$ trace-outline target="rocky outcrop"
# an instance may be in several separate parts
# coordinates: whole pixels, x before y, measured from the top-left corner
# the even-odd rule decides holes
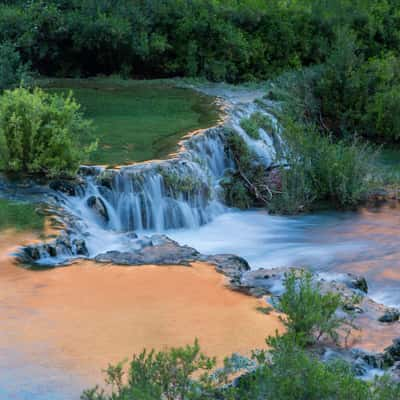
[[[219,254],[221,255],[205,256],[200,256],[199,260],[215,265],[216,271],[223,274],[228,277],[234,279],[238,279],[242,276],[245,271],[250,271],[250,267],[246,260],[241,257],[235,255],[227,254]]]
[[[38,266],[55,267],[55,266],[69,263],[72,258],[87,258],[89,254],[85,241],[80,238],[70,238],[66,232],[62,232],[55,240],[49,242],[23,247],[16,254],[18,260],[27,267]]]
[[[190,263],[197,260],[200,254],[194,249],[188,246],[181,246],[176,242],[164,236],[158,235],[153,236],[143,241],[143,246],[139,249],[135,251],[128,251],[124,252],[116,251],[111,251],[98,255],[93,259],[97,262],[102,263],[112,263],[118,265],[134,266],[154,264],[155,265],[190,265]]]

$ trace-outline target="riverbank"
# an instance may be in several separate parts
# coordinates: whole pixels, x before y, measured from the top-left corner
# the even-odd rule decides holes
[[[235,351],[248,356],[251,349],[265,347],[265,338],[282,328],[276,312],[266,315],[255,309],[265,302],[232,291],[226,287],[224,277],[216,272],[213,266],[198,262],[191,267],[176,266],[166,267],[149,266],[137,268],[118,267],[107,265],[103,266],[90,262],[79,262],[69,267],[43,271],[31,271],[18,268],[11,257],[5,255],[14,250],[14,243],[30,243],[35,239],[29,234],[12,235],[6,238],[3,232],[0,237],[1,266],[0,271],[0,295],[2,332],[0,336],[0,352],[18,350],[25,363],[39,368],[44,365],[62,369],[68,378],[82,377],[87,387],[101,381],[100,371],[110,362],[117,362],[146,347],[159,349],[191,343],[197,337],[204,352],[222,359]],[[24,381],[30,377],[20,376],[24,369],[15,370],[15,381]],[[82,387],[76,389],[77,395]]]

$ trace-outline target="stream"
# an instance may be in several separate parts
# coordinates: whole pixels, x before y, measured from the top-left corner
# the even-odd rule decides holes
[[[46,244],[30,254],[38,264],[50,266],[63,264],[83,257],[92,260],[108,251],[135,253],[151,234],[162,233],[182,244],[189,245],[204,254],[230,253],[244,257],[254,269],[293,266],[305,266],[325,275],[327,279],[334,279],[343,273],[350,272],[365,276],[369,286],[369,294],[375,301],[396,307],[400,307],[400,249],[400,206],[396,204],[350,212],[337,212],[329,211],[291,217],[270,215],[262,210],[239,211],[228,208],[221,200],[221,179],[227,170],[234,168],[234,163],[226,149],[226,132],[224,126],[217,126],[182,141],[180,153],[169,159],[136,164],[115,169],[107,169],[100,167],[82,167],[81,182],[77,187],[59,188],[46,188],[49,202],[59,210],[58,222],[67,228],[67,239],[50,247]],[[80,378],[75,379],[65,366],[52,359],[52,352],[65,350],[48,348],[46,343],[37,346],[28,357],[29,349],[18,343],[18,335],[13,330],[20,322],[25,325],[24,316],[11,314],[15,303],[27,296],[27,288],[21,284],[27,276],[16,273],[8,254],[3,254],[3,279],[11,282],[0,303],[0,311],[5,310],[6,320],[12,328],[0,331],[0,395],[12,399],[68,399],[68,389],[77,394],[84,387]],[[240,126],[241,119],[258,111],[268,116],[276,129],[276,118],[269,111],[271,104],[254,103],[252,95],[229,94],[224,96],[228,104],[228,125],[235,130],[266,167],[272,166],[277,146],[282,146],[279,129],[267,132],[260,128],[259,139],[251,138]],[[28,288],[34,295],[41,290],[40,272],[29,271],[29,280],[35,283]],[[2,244],[12,242],[14,233],[0,230],[0,251]],[[42,312],[29,303],[25,311],[31,317]],[[56,285],[58,274],[50,275],[48,286]],[[50,332],[59,332],[51,319],[47,323]],[[400,336],[400,328],[398,324],[394,326],[395,336]],[[62,308],[68,309],[68,302]],[[29,332],[29,326],[23,325]]]
[[[189,245],[206,254],[231,253],[244,257],[253,268],[265,268],[299,266],[305,266],[334,278],[336,274],[351,272],[365,276],[369,285],[369,295],[377,302],[396,307],[400,307],[400,251],[399,247],[400,235],[400,208],[385,207],[373,209],[363,209],[357,212],[323,212],[310,215],[290,217],[274,216],[262,211],[229,212],[214,219],[211,223],[194,230],[184,230],[169,232],[169,236],[181,243]]]

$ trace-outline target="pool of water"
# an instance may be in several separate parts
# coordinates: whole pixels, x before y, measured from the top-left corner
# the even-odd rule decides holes
[[[374,299],[387,305],[400,306],[400,207],[392,208],[388,206],[382,208],[364,209],[357,212],[325,212],[309,215],[291,217],[273,216],[261,211],[231,212],[220,216],[211,223],[196,230],[169,232],[169,235],[180,243],[189,245],[206,254],[231,253],[239,255],[247,259],[252,268],[270,268],[284,266],[306,266],[318,271],[331,274],[347,272],[362,274],[367,278],[370,288],[370,294]]]
[[[84,143],[88,144],[96,138],[98,142],[97,150],[92,153],[86,163],[108,165],[118,165],[155,159],[164,158],[177,149],[177,144],[186,133],[215,125],[219,118],[219,110],[215,103],[215,98],[201,94],[193,90],[176,87],[167,82],[130,81],[103,79],[55,79],[44,85],[49,92],[65,95],[72,91],[74,97],[80,105],[85,117],[93,121],[94,132],[92,137],[86,135],[79,139]]]

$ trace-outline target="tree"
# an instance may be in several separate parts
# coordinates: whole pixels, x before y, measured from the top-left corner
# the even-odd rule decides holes
[[[31,80],[31,75],[29,71],[29,65],[22,63],[19,53],[13,44],[9,43],[4,43],[0,45],[0,90],[2,90],[23,84],[29,84]]]

